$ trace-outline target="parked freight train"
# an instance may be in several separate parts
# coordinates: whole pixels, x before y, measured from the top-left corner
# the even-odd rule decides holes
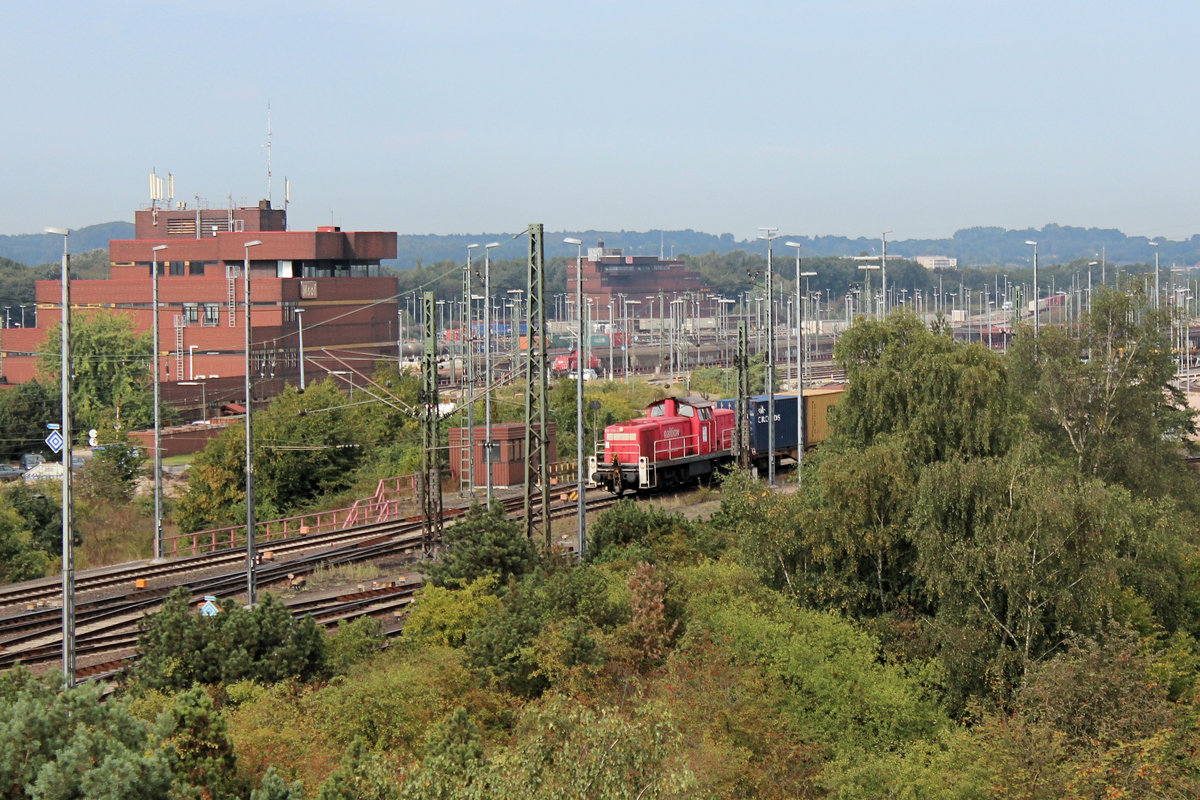
[[[604,430],[604,451],[588,459],[589,486],[601,486],[619,495],[625,491],[675,486],[706,478],[734,461],[735,419],[736,400],[721,400],[715,403],[677,398],[668,398],[651,403],[643,417],[609,426]],[[797,457],[799,449],[797,395],[778,393],[775,397],[775,453],[768,452],[768,396],[751,397],[749,446],[751,462],[765,468],[769,458]],[[827,438],[828,410],[837,404],[843,389],[839,386],[804,390],[806,433],[802,445],[808,450]]]

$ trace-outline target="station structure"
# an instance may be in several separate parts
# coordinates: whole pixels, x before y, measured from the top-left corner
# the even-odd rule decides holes
[[[586,301],[594,303],[593,320],[612,322],[625,316],[632,319],[651,319],[665,317],[664,305],[686,298],[693,298],[703,302],[712,302],[703,291],[700,273],[687,269],[682,260],[652,255],[626,255],[622,249],[606,247],[601,240],[596,246],[588,248],[582,264],[583,290]],[[572,291],[576,284],[579,265],[576,259],[569,259],[567,266],[567,285]]]
[[[288,231],[286,212],[263,199],[257,206],[221,208],[149,208],[135,211],[135,239],[109,241],[110,277],[97,280],[71,280],[72,315],[125,314],[138,333],[153,330],[153,264],[158,263],[160,384],[164,401],[180,409],[186,418],[203,418],[226,407],[236,412],[244,401],[245,351],[244,265],[249,264],[251,296],[250,365],[254,403],[276,396],[286,383],[299,385],[301,374],[301,324],[306,382],[321,380],[329,373],[340,374],[352,387],[354,371],[369,373],[380,358],[396,358],[400,336],[396,278],[380,275],[380,261],[397,256],[396,232],[352,232],[333,225],[305,231]],[[37,282],[37,328],[2,330],[0,376],[10,385],[33,380],[38,374],[38,353],[56,347],[46,339],[61,319],[61,280]]]

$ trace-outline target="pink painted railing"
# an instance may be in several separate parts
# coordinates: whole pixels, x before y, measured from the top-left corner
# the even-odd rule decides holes
[[[374,496],[357,501],[352,507],[306,514],[255,523],[256,547],[286,538],[323,533],[355,526],[388,521],[399,517],[402,501],[412,496],[416,483],[416,475],[405,475],[380,480]],[[164,556],[171,557],[200,554],[245,546],[245,524],[188,533],[180,533],[164,537]]]

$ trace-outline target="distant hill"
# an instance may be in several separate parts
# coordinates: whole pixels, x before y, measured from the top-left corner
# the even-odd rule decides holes
[[[959,230],[949,239],[889,239],[889,254],[913,258],[923,255],[943,255],[959,259],[960,266],[1005,265],[1029,266],[1033,252],[1025,241],[1038,240],[1040,261],[1046,265],[1080,259],[1099,259],[1102,252],[1109,263],[1145,263],[1154,259],[1147,237],[1128,237],[1119,230],[1062,226],[1051,223],[1039,229],[1010,230],[998,227],[977,227]],[[764,241],[739,239],[728,233],[718,235],[689,230],[672,231],[599,231],[547,232],[545,242],[546,257],[575,256],[576,247],[561,242],[567,236],[581,239],[590,248],[602,240],[606,246],[622,248],[627,254],[676,256],[734,252],[766,253]],[[527,246],[523,237],[514,238],[512,234],[483,233],[442,235],[400,234],[396,260],[384,263],[399,270],[446,261],[465,261],[468,244],[484,244],[499,240],[502,245],[491,252],[494,259],[524,258]],[[776,244],[776,252],[786,257],[795,253],[782,242],[790,240],[802,242],[804,256],[833,256],[878,255],[880,242],[877,238],[785,234]],[[31,266],[57,262],[61,255],[61,238],[49,234],[0,235],[0,256]],[[73,230],[68,240],[71,253],[107,248],[109,239],[134,237],[133,223],[111,222]],[[1160,257],[1164,264],[1190,265],[1200,263],[1200,234],[1185,240],[1162,240]]]
[[[1038,241],[1039,262],[1049,264],[1104,257],[1110,263],[1144,263],[1153,260],[1154,252],[1146,237],[1130,237],[1115,229],[1082,228],[1049,224],[1040,229],[1009,230],[998,227],[979,227],[959,230],[950,239],[897,239],[888,241],[888,254],[913,258],[924,255],[941,255],[958,258],[960,266],[1006,265],[1028,266],[1032,259],[1032,248],[1024,243],[1028,240]],[[737,239],[730,233],[716,235],[689,230],[677,231],[595,231],[546,233],[545,240],[546,257],[575,256],[577,247],[561,242],[565,236],[582,239],[586,248],[603,241],[606,246],[623,248],[627,254],[699,255],[711,252],[726,253],[741,250],[765,255],[765,241]],[[493,251],[493,257],[505,259],[523,257],[526,245],[523,239],[511,240],[511,234],[478,234],[474,235],[399,235],[396,267],[403,269],[445,261],[465,261],[467,244],[501,241],[503,246]],[[786,233],[775,245],[776,255],[794,256],[794,250],[783,246],[783,241],[800,241],[805,256],[836,256],[879,255],[879,238],[793,235]],[[1162,240],[1160,259],[1165,264],[1191,265],[1200,262],[1200,235],[1181,241]]]
[[[0,256],[30,266],[60,262],[62,253],[62,237],[52,234],[24,234],[20,235],[0,235]],[[68,248],[70,253],[75,254],[97,249],[107,250],[111,239],[126,239],[134,237],[134,224],[129,222],[109,222],[69,231]]]

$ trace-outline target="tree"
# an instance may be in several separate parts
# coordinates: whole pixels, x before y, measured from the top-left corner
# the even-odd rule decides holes
[[[430,571],[431,582],[439,586],[457,586],[474,581],[486,575],[493,575],[504,581],[522,576],[534,567],[537,557],[532,544],[515,521],[508,519],[502,506],[497,502],[485,510],[481,504],[475,503],[464,517],[446,529],[443,535],[443,554],[441,560],[433,565]]]
[[[400,794],[393,777],[380,757],[371,752],[362,739],[355,739],[338,767],[321,786],[315,800],[398,800]]]
[[[153,346],[150,332],[136,333],[132,320],[127,314],[79,314],[72,319],[71,335],[72,367],[72,410],[78,430],[99,429],[135,430],[152,426],[154,421],[152,380],[149,364]],[[51,378],[53,393],[61,393],[61,360],[56,349],[43,353],[39,360],[39,370]],[[61,340],[61,325],[56,325],[48,333],[48,342]]]
[[[0,431],[5,432],[0,439],[0,461],[14,460],[24,453],[50,453],[43,440],[47,432],[46,423],[61,421],[60,399],[51,387],[35,379],[0,392]]]
[[[302,781],[296,781],[291,784],[286,783],[278,774],[273,767],[269,767],[263,777],[259,788],[252,790],[249,800],[304,800],[305,796]]]
[[[5,504],[0,504],[0,583],[16,582],[43,576],[49,561],[46,552],[38,548],[23,519],[15,510]]]
[[[1195,429],[1192,413],[1174,382],[1175,369],[1165,313],[1150,310],[1145,295],[1103,290],[1097,293],[1081,339],[1072,339],[1063,331],[1048,327],[1037,340],[1019,337],[1010,352],[1015,381],[1028,398],[1028,414],[1051,450],[1071,460],[1082,474],[1121,484],[1141,495],[1151,497],[1169,493],[1196,509],[1197,478],[1183,466],[1177,455]]]
[[[268,593],[255,608],[247,610],[227,599],[220,604],[221,612],[211,617],[200,616],[190,607],[188,590],[181,587],[171,593],[159,611],[140,620],[138,648],[141,657],[133,671],[133,676],[142,687],[150,689],[186,689],[194,683],[208,684],[249,680],[271,683],[294,677],[304,680],[326,676],[328,671],[325,649],[325,636],[309,615],[296,621],[282,602]]]
[[[1001,357],[978,345],[964,346],[954,341],[947,330],[927,330],[914,314],[895,312],[884,322],[860,319],[837,342],[834,356],[847,373],[848,387],[832,418],[832,434],[826,445],[835,449],[870,446],[879,436],[894,435],[917,463],[930,463],[958,454],[968,457],[1001,454],[1020,438],[1025,425],[1018,413],[1017,398]]]
[[[0,677],[0,796],[13,799],[68,800],[85,797],[107,800],[135,797],[166,797],[173,777],[170,766],[147,725],[130,714],[124,702],[117,698],[101,704],[99,683],[84,684],[62,691],[61,677],[51,673],[37,679],[22,668]]]
[[[364,451],[341,394],[329,379],[300,392],[288,387],[264,411],[256,414],[254,428],[255,470],[255,505],[258,518],[293,512],[322,494],[336,492],[349,486]],[[189,469],[188,492],[180,499],[178,521],[182,530],[193,530],[224,524],[245,517],[245,427],[232,425],[209,443]]]
[[[185,797],[194,792],[206,800],[221,800],[244,797],[245,787],[238,776],[236,758],[232,742],[227,733],[227,725],[223,715],[215,709],[212,699],[202,688],[195,687],[181,693],[159,719],[160,734],[175,776],[174,792],[178,796]]]
[[[919,550],[914,570],[935,602],[939,623],[983,631],[992,642],[990,667],[995,677],[1013,684],[1032,664],[1059,649],[1068,631],[1092,631],[1118,593],[1118,545],[1130,530],[1128,493],[1093,479],[1083,478],[1039,455],[1030,445],[1023,445],[1005,456],[970,461],[954,460],[926,468],[917,489],[914,540]]]
[[[78,479],[80,494],[86,497],[114,501],[128,501],[133,495],[136,479],[140,476],[145,458],[140,448],[135,446],[124,431],[116,431],[109,435],[106,431],[106,440],[101,449],[95,450],[92,459],[85,465]]]
[[[690,523],[682,513],[668,511],[658,506],[621,499],[588,526],[588,558],[594,562],[601,562],[628,559],[656,560],[656,556],[679,555],[690,550],[699,535],[696,527]],[[706,540],[703,544],[712,544]]]

